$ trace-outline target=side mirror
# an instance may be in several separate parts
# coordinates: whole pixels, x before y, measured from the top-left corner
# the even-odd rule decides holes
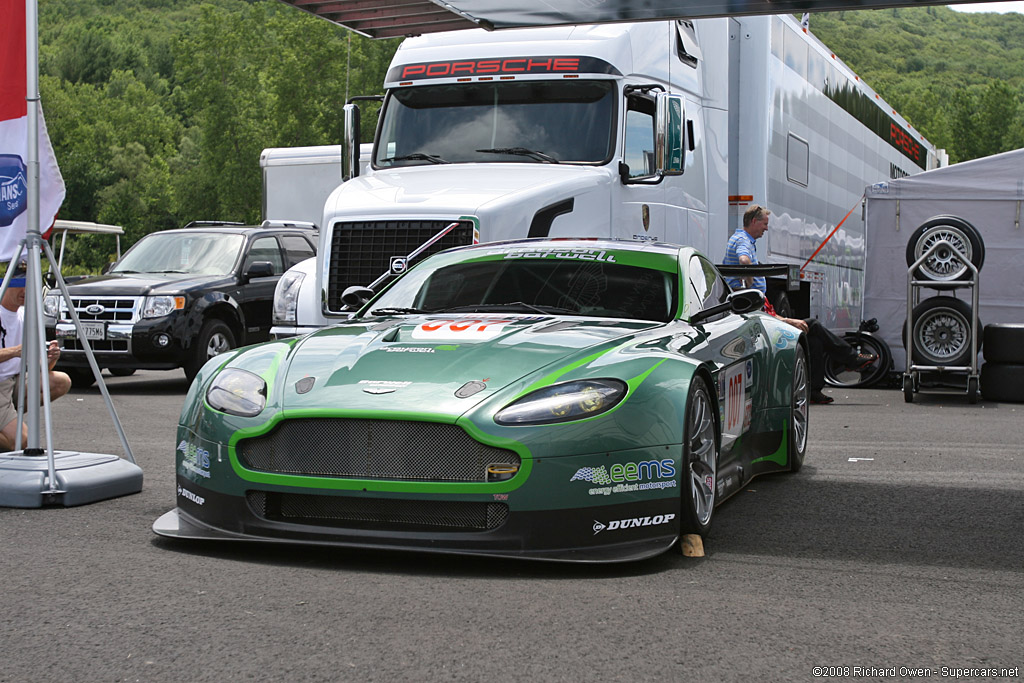
[[[267,261],[257,261],[250,264],[244,275],[245,280],[247,281],[258,278],[269,277],[275,275],[274,271],[274,267],[272,263]]]
[[[728,296],[727,301],[730,305],[734,313],[741,314],[759,310],[763,308],[765,304],[765,294],[757,289],[745,289],[734,292]]]
[[[656,168],[663,172],[665,176],[680,175],[684,172],[685,160],[684,101],[682,95],[658,92],[656,102],[657,121],[656,126]]]
[[[726,302],[701,310],[691,316],[689,323],[695,324],[725,312],[731,312],[741,314],[759,310],[764,307],[765,295],[758,289],[746,289],[731,293],[727,298]]]
[[[344,139],[341,147],[343,156],[342,167],[342,180],[347,181],[359,176],[360,170],[360,130],[361,122],[360,109],[356,104],[349,102],[343,106],[344,116]]]
[[[374,295],[374,291],[370,288],[359,286],[349,286],[343,292],[341,299],[344,304],[349,308],[355,310],[362,308]]]

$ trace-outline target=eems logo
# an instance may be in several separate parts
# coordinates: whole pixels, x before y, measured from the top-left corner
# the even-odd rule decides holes
[[[5,154],[0,154],[0,227],[5,227],[11,225],[17,217],[25,211],[27,207],[26,197],[27,185],[25,177],[26,169],[22,159],[19,155]]]

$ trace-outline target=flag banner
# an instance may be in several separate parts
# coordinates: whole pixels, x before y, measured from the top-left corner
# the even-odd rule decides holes
[[[0,122],[0,260],[10,261],[19,242],[28,230],[28,206],[27,185],[28,111],[26,98],[27,78],[25,1],[21,0],[0,0],[0,15],[5,18],[0,24]],[[65,196],[65,186],[47,132],[41,107],[38,107],[38,138],[40,230],[44,235],[48,233]]]

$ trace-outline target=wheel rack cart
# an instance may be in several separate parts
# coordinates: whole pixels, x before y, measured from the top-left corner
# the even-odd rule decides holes
[[[925,372],[943,375],[963,376],[965,380],[965,389],[969,403],[973,404],[977,402],[979,390],[979,366],[978,362],[979,338],[979,270],[966,256],[947,240],[940,240],[934,244],[913,263],[908,268],[907,311],[907,321],[904,331],[904,338],[906,353],[906,370],[903,376],[903,389],[905,402],[912,403],[914,394],[922,391],[921,373]],[[913,310],[920,302],[920,293],[923,288],[950,290],[971,288],[970,333],[971,352],[969,365],[927,365],[914,363],[914,323]],[[919,280],[914,277],[920,266],[939,250],[966,267],[970,275],[967,279],[952,281]]]

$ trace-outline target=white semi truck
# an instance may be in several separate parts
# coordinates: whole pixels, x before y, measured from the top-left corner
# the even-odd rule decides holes
[[[771,207],[774,221],[760,245],[760,260],[801,268],[799,281],[772,280],[770,298],[788,297],[796,314],[815,316],[837,329],[855,329],[861,313],[866,249],[860,202],[866,185],[943,165],[945,157],[791,16],[790,15],[542,28],[491,32],[468,30],[408,39],[401,44],[389,68],[370,160],[360,159],[358,104],[346,104],[346,140],[342,143],[344,181],[330,194],[323,208],[317,261],[300,264],[281,280],[275,305],[275,336],[288,336],[327,325],[350,314],[341,297],[349,286],[380,286],[421,256],[452,246],[521,237],[599,237],[664,241],[695,246],[719,262],[745,208],[753,202]]]

